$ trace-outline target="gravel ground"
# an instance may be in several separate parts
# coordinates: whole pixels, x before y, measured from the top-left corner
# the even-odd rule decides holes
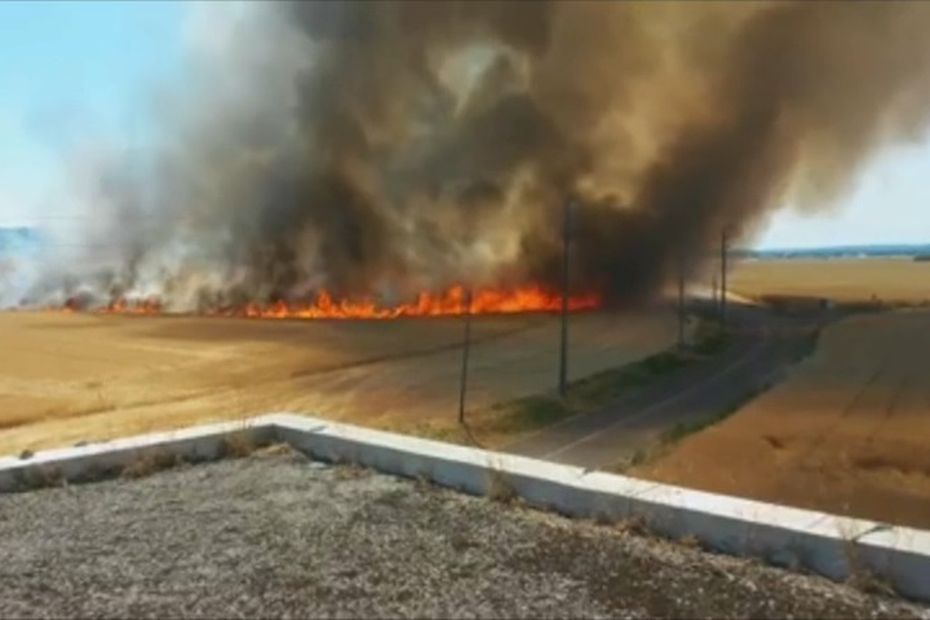
[[[137,480],[121,480],[0,496],[0,617],[106,616],[111,617],[230,617],[243,616],[412,617],[642,617],[658,615],[680,617],[930,617],[930,610],[898,600],[870,596],[816,577],[795,574],[600,525],[576,521],[353,468],[324,466],[282,451],[244,459],[176,469]]]

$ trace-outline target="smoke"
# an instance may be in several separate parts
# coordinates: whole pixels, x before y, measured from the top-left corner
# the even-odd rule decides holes
[[[220,2],[200,15],[203,31],[183,86],[159,102],[159,140],[141,152],[112,153],[81,174],[81,195],[95,224],[80,234],[83,244],[107,250],[69,259],[41,278],[31,297],[158,295],[176,310],[303,297],[325,287],[337,295],[377,295],[390,299],[459,281],[476,284],[559,281],[563,203],[570,198],[577,204],[573,227],[574,283],[579,290],[596,290],[613,300],[638,300],[656,293],[682,260],[695,273],[723,227],[746,239],[769,211],[791,201],[812,209],[835,203],[876,150],[892,142],[919,138],[930,116],[930,7],[924,3],[795,3],[377,2],[261,3],[230,17]]]

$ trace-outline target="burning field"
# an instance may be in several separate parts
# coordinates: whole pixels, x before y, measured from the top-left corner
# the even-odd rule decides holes
[[[294,410],[357,423],[417,432],[426,424],[439,429],[456,427],[463,321],[458,318],[375,320],[257,320],[238,318],[179,316],[147,316],[51,312],[0,313],[0,339],[5,345],[0,367],[0,454],[110,438],[208,420],[234,419],[277,410]],[[498,401],[554,389],[557,375],[558,318],[548,314],[482,315],[474,318],[469,410],[475,410]],[[571,375],[578,377],[640,358],[669,346],[675,335],[674,316],[666,313],[579,313],[573,317]]]
[[[405,318],[458,316],[468,314],[482,314],[501,315],[560,311],[562,307],[562,296],[538,286],[528,286],[512,289],[481,288],[467,291],[463,285],[454,285],[441,293],[420,292],[412,302],[387,305],[372,298],[335,300],[325,289],[312,301],[288,302],[281,300],[269,303],[249,302],[237,307],[212,308],[203,312],[208,316],[234,317],[260,319],[302,319],[385,320]],[[164,302],[157,297],[139,299],[119,297],[102,306],[88,306],[82,299],[69,298],[60,309],[66,312],[91,312],[103,314],[157,315],[165,312]],[[565,307],[570,312],[598,309],[601,305],[600,295],[592,293],[583,295],[570,295],[565,301]]]
[[[672,319],[653,305],[674,282],[708,282],[707,263],[723,233],[735,245],[749,242],[773,211],[788,205],[810,210],[837,204],[876,153],[925,136],[930,113],[930,3],[371,2],[198,3],[205,39],[188,51],[182,83],[163,85],[140,143],[89,144],[69,154],[66,215],[38,213],[28,252],[19,245],[0,257],[0,306],[16,311],[0,314],[0,453],[285,408],[405,430],[454,415],[463,313],[475,313],[472,407],[547,390],[555,380],[558,338],[553,316],[567,286],[569,310],[578,311],[572,333],[571,373],[577,377],[666,348],[674,332]]]
[[[702,277],[709,251],[726,228],[734,241],[749,240],[772,210],[787,204],[816,209],[836,202],[877,151],[923,134],[930,111],[930,6],[920,3],[671,3],[445,2],[441,3],[277,2],[230,7],[206,2],[201,17],[208,40],[188,50],[183,83],[161,85],[149,138],[141,145],[93,144],[73,155],[65,225],[41,212],[40,245],[0,290],[0,304],[9,306],[274,317],[363,318],[458,314],[470,289],[477,312],[552,310],[567,274],[577,307],[629,307],[648,302],[679,276]],[[570,241],[570,261],[564,261],[564,238]]]

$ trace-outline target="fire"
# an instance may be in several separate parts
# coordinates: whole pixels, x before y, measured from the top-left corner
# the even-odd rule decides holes
[[[562,302],[561,296],[537,285],[531,285],[508,289],[486,287],[473,290],[469,306],[466,288],[461,285],[453,285],[441,293],[422,292],[412,301],[395,305],[383,305],[372,298],[336,299],[326,290],[321,291],[314,301],[299,302],[249,303],[241,307],[217,309],[206,313],[215,316],[242,317],[262,319],[392,319],[406,317],[432,317],[462,315],[467,311],[477,314],[506,314],[560,311]],[[160,314],[164,306],[158,299],[148,298],[135,300],[117,299],[97,312],[111,314]],[[601,295],[590,293],[570,296],[568,305],[570,311],[597,309],[601,304]],[[67,305],[66,310],[76,310]]]
[[[218,311],[222,315],[258,318],[343,319],[391,319],[405,317],[430,317],[460,315],[467,311],[467,294],[464,285],[455,285],[440,293],[421,292],[414,301],[391,306],[384,306],[370,298],[356,300],[346,299],[336,300],[324,289],[312,303],[289,303],[281,301],[266,305],[251,303],[240,309]],[[469,311],[478,314],[504,314],[557,311],[561,309],[561,297],[538,286],[528,286],[512,289],[481,288],[473,292]],[[569,300],[569,310],[576,311],[600,307],[600,296],[593,294],[572,296]]]
[[[162,310],[162,305],[160,300],[153,298],[131,299],[120,298],[113,301],[105,307],[97,310],[97,312],[107,314],[126,314],[149,315],[161,314]]]

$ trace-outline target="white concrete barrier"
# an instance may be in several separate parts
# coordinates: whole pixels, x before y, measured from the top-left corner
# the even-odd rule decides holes
[[[21,491],[60,481],[75,482],[92,481],[119,475],[125,468],[147,455],[155,456],[160,455],[174,456],[193,463],[217,459],[225,455],[229,437],[241,434],[251,442],[257,444],[275,441],[277,429],[264,416],[242,421],[200,426],[168,432],[156,433],[60,449],[44,451],[25,457],[0,457],[0,493]]]
[[[640,519],[654,532],[674,538],[693,536],[709,548],[730,554],[762,558],[771,563],[792,568],[805,568],[840,581],[855,571],[868,571],[911,598],[930,602],[930,532],[704,492],[521,457],[283,413],[253,418],[244,422],[211,425],[41,453],[26,459],[0,458],[0,492],[22,490],[46,480],[50,469],[68,482],[92,479],[119,471],[149,450],[166,451],[192,461],[222,457],[227,437],[234,433],[244,434],[255,443],[283,441],[319,460],[360,464],[386,473],[422,479],[473,494],[488,494],[492,478],[503,479],[526,503],[572,516],[611,519]]]

